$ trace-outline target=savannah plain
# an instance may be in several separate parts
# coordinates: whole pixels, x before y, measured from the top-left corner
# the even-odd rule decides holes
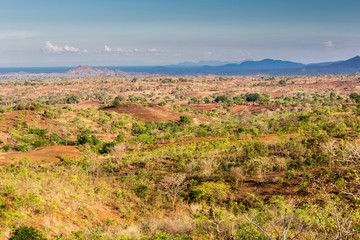
[[[69,78],[43,77],[26,79],[2,77],[0,83],[0,237],[6,239],[24,234],[39,239],[356,239],[360,236],[359,188],[360,184],[360,152],[358,138],[360,134],[360,74],[279,77],[257,76],[199,76],[193,77],[155,76],[134,76]]]

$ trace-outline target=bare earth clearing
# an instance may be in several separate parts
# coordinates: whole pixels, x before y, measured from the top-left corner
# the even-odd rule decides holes
[[[142,121],[151,121],[155,122],[162,121],[178,121],[180,117],[180,114],[176,111],[170,109],[170,108],[153,104],[149,104],[148,106],[144,106],[136,104],[121,104],[120,106],[108,108],[105,108],[104,111],[114,111],[121,114],[127,114],[132,116],[133,117],[137,118]]]
[[[74,158],[82,156],[80,152],[75,146],[48,146],[46,147],[42,147],[26,152],[14,152],[0,153],[0,165],[11,164],[12,162],[20,160],[24,158],[28,158],[34,162],[38,162],[41,163],[59,161],[65,158]]]

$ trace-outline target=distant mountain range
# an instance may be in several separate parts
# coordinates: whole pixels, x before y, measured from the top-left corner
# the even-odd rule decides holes
[[[308,66],[299,70],[301,71],[299,72],[295,70],[294,73],[299,73],[312,75],[321,74],[351,74],[355,73],[360,72],[360,57],[356,55],[356,57],[343,61],[333,63],[323,66]]]
[[[356,57],[343,61],[304,64],[295,62],[269,59],[265,59],[260,61],[247,61],[240,63],[233,63],[220,66],[208,66],[208,65],[196,67],[178,67],[173,65],[167,66],[151,67],[146,69],[146,73],[153,74],[183,75],[198,75],[203,74],[226,75],[250,75],[261,74],[278,76],[283,75],[305,75],[328,74],[351,74],[360,72],[360,57],[356,55]],[[137,72],[136,68],[131,70]],[[120,68],[121,70],[126,71],[126,70]]]
[[[101,67],[80,66],[60,73],[52,72],[51,74],[47,68],[46,72],[28,73],[24,71],[12,72],[4,73],[0,68],[0,72],[3,72],[0,76],[20,76],[49,75],[61,77],[78,77],[101,76],[117,76],[141,74],[179,75],[204,75],[208,74],[217,75],[254,75],[259,74],[275,76],[288,75],[305,75],[328,74],[352,74],[360,72],[360,57],[358,56],[344,61],[304,64],[295,62],[269,59],[265,59],[260,61],[247,61],[240,63],[231,63],[215,61],[204,61],[195,63],[187,62],[175,65],[159,66],[148,66],[144,67],[140,66],[128,67]]]
[[[239,64],[229,64],[222,66],[222,68],[227,69],[234,69],[246,71],[259,70],[263,70],[284,69],[292,69],[305,67],[306,65],[299,63],[288,61],[277,60],[269,59],[263,59],[265,60],[257,61],[246,61]]]

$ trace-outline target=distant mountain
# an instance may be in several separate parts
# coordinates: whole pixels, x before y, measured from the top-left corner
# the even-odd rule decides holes
[[[344,61],[337,61],[335,62],[328,62],[314,63],[308,64],[305,66],[327,66],[331,64],[343,62]]]
[[[266,59],[259,61],[248,61],[238,64],[228,64],[221,66],[184,67],[181,68],[177,67],[155,67],[147,69],[146,73],[155,74],[182,75],[199,75],[203,74],[224,75],[251,75],[262,74],[275,76],[288,75],[305,75],[328,74],[352,74],[360,71],[360,58],[358,56],[345,61],[327,62],[305,65],[305,64],[288,61]]]
[[[107,68],[95,68],[85,65],[81,65],[75,68],[61,67],[63,68],[34,68],[36,69],[28,68],[24,68],[25,71],[18,71],[9,71],[11,68],[6,72],[2,74],[0,70],[0,76],[13,77],[31,78],[44,77],[85,77],[108,76],[115,76],[134,75],[133,73],[127,72],[122,71],[118,69],[111,70]],[[56,72],[59,70],[64,70],[64,72]],[[6,69],[2,70],[6,71]]]
[[[305,64],[288,61],[266,59],[259,61],[247,61],[240,63],[234,63],[217,66],[211,66],[211,64],[218,64],[221,62],[215,61],[203,61],[196,63],[184,63],[176,65],[158,66],[149,66],[117,67],[101,68],[82,65],[62,73],[53,71],[50,74],[48,68],[46,72],[40,73],[38,69],[28,69],[24,68],[25,72],[21,72],[21,69],[9,69],[7,73],[0,73],[0,76],[27,77],[44,77],[48,76],[65,77],[80,77],[103,76],[116,76],[142,74],[180,75],[256,75],[258,74],[276,76],[291,75],[305,75],[328,74],[352,74],[360,72],[360,57],[358,56],[344,61],[316,63],[305,65]],[[200,66],[195,66],[199,64]]]
[[[245,71],[262,70],[283,69],[293,69],[305,67],[306,65],[299,63],[288,61],[277,60],[269,59],[263,59],[265,60],[257,61],[246,61],[242,63],[238,64],[228,64],[223,66],[222,68],[233,69],[241,70]]]
[[[77,67],[66,72],[65,74],[75,76],[115,76],[115,72],[106,68],[93,68],[89,66],[85,65],[81,65]]]
[[[299,63],[288,61],[277,60],[269,59],[265,59],[260,61],[247,61],[240,63],[235,63],[227,64],[220,66],[211,66],[207,65],[199,66],[185,66],[191,63],[182,63],[181,66],[177,65],[172,65],[151,67],[143,68],[139,69],[139,71],[148,73],[149,74],[181,75],[200,75],[204,74],[225,75],[249,75],[277,70],[299,69],[306,66],[306,65]],[[137,72],[138,70],[132,67],[132,72]],[[119,67],[119,68],[126,72],[126,68]],[[206,63],[204,62],[198,62],[201,63]]]
[[[298,73],[301,74],[307,74],[311,75],[318,74],[351,74],[355,73],[360,72],[360,57],[358,56],[357,56],[350,59],[343,61],[337,62],[324,66],[308,66],[299,70]]]
[[[110,70],[106,68],[94,68],[87,65],[81,65],[77,67],[72,69],[71,69],[65,73],[65,75],[70,76],[78,76],[82,77],[93,76],[114,76],[124,75],[128,74],[124,72],[117,69],[113,70]]]
[[[354,70],[359,71],[360,69],[360,56],[356,56],[352,58],[345,61],[340,62],[338,63],[334,63],[330,65],[327,66],[327,68],[332,68],[348,70],[352,71]]]

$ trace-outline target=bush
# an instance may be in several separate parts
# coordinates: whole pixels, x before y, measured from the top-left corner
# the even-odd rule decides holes
[[[4,145],[1,149],[2,151],[7,152],[11,149],[11,146],[8,144]]]
[[[123,135],[119,134],[117,137],[116,141],[117,143],[121,143],[125,142],[125,139]]]
[[[133,123],[132,128],[132,132],[134,135],[138,135],[143,134],[147,132],[147,128],[140,122],[137,121]]]
[[[78,134],[77,137],[77,144],[82,145],[87,144],[85,143],[90,143],[91,141],[91,139],[89,135],[87,134]]]
[[[222,102],[222,103],[226,103],[231,102],[230,96],[229,98],[227,95],[220,95],[222,96],[218,96],[213,100],[217,103]]]
[[[114,100],[112,103],[113,107],[121,106],[119,105],[121,104],[119,100]]]
[[[98,150],[99,153],[102,154],[106,154],[110,153],[111,149],[118,143],[115,141],[111,141],[113,142],[104,142]]]
[[[50,141],[53,143],[60,144],[64,144],[65,142],[65,140],[64,142],[58,133],[51,133],[50,136]]]
[[[279,81],[279,84],[282,85],[286,85],[286,83],[287,81],[283,79]]]
[[[77,96],[73,94],[70,94],[65,97],[67,98],[64,98],[64,102],[68,104],[72,104],[79,103],[80,101],[80,100],[79,96]]]
[[[284,178],[279,177],[275,179],[275,182],[280,185],[282,184],[284,180],[282,179]]]
[[[35,147],[36,148],[49,145],[49,141],[45,139],[40,139],[35,141],[31,144]]]
[[[46,129],[32,128],[30,129],[29,130],[29,134],[33,134],[38,136],[42,138],[45,138],[46,133],[47,135],[48,129],[44,128]]]
[[[139,183],[138,183],[134,185],[132,189],[136,195],[137,196],[140,198],[145,198],[147,195],[147,191],[149,190],[149,186]]]
[[[350,99],[359,104],[360,102],[360,95],[356,93],[351,93],[349,97]]]
[[[205,182],[200,185],[192,188],[190,192],[190,198],[195,200],[198,199],[202,199],[200,198],[212,200],[213,199],[221,200],[225,199],[230,192],[230,188],[227,184],[219,182]]]
[[[30,148],[31,147],[30,143],[24,142],[19,142],[15,148],[17,151],[23,152],[27,152]]]
[[[193,123],[193,119],[187,116],[181,115],[180,118],[179,123],[182,125],[188,125],[192,123]]]
[[[48,238],[43,237],[39,231],[39,230],[36,229],[32,227],[21,226],[15,229],[14,229],[9,240],[45,240]]]
[[[297,176],[296,175],[296,174],[294,170],[290,170],[285,173],[287,179],[291,179]]]
[[[258,93],[248,93],[244,96],[246,97],[246,101],[250,102],[254,102],[258,100],[260,98],[260,94]]]

